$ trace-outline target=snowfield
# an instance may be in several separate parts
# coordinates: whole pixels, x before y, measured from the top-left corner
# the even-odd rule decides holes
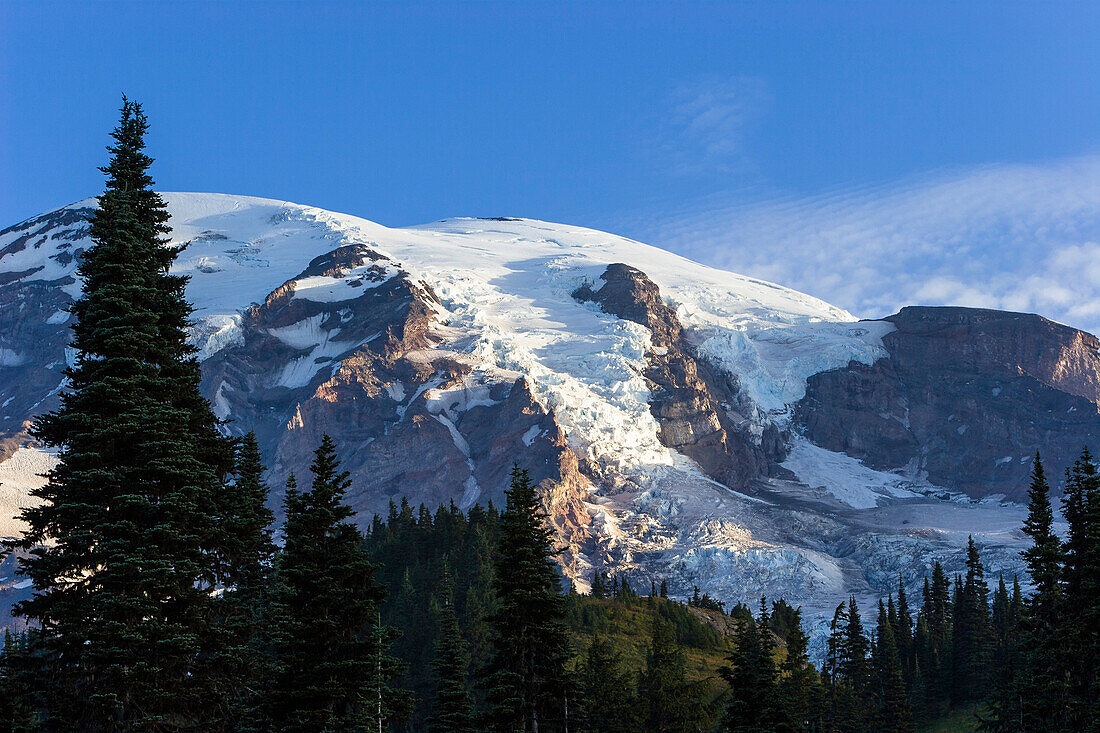
[[[859,322],[852,314],[815,298],[781,286],[708,267],[655,247],[596,230],[532,220],[454,218],[409,228],[389,228],[364,219],[282,201],[216,194],[167,193],[173,245],[182,248],[172,271],[190,276],[188,294],[196,307],[194,337],[203,360],[238,340],[241,313],[300,272],[315,258],[345,244],[363,243],[387,258],[381,280],[364,265],[335,278],[312,277],[299,281],[292,297],[329,303],[352,298],[402,271],[430,286],[441,301],[440,319],[453,338],[446,345],[485,374],[526,375],[536,399],[555,414],[575,451],[623,478],[614,492],[593,494],[589,510],[602,555],[591,560],[643,580],[667,578],[676,594],[689,595],[693,584],[725,600],[755,602],[762,594],[805,605],[811,622],[818,622],[847,594],[876,599],[902,578],[913,585],[931,559],[942,558],[949,572],[960,566],[968,532],[989,546],[992,568],[1017,568],[1018,507],[941,499],[917,477],[871,470],[850,457],[826,451],[795,435],[785,466],[795,479],[766,481],[758,497],[739,494],[705,476],[688,458],[660,444],[643,373],[651,340],[647,329],[576,301],[571,295],[582,283],[596,284],[608,264],[624,262],[645,272],[677,314],[698,354],[735,375],[764,420],[786,427],[790,406],[804,395],[808,376],[857,361],[868,365],[886,354],[881,340],[893,327],[885,322]],[[282,386],[302,386],[344,350],[338,337],[308,320],[270,334],[308,355],[287,364],[278,380]],[[14,512],[52,456],[24,448],[0,465],[0,534],[15,532]],[[0,273],[40,269],[23,279],[53,280],[74,273],[74,263],[63,264],[49,244],[0,257]],[[468,457],[469,451],[454,425],[455,413],[488,398],[486,393],[433,390],[429,396],[432,413]],[[476,482],[463,488],[462,506],[470,506],[482,492]],[[0,371],[22,356],[0,348]],[[94,207],[92,198],[68,208]],[[0,236],[0,251],[15,237]]]

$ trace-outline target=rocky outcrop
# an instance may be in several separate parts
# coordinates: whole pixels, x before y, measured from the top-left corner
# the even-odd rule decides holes
[[[739,386],[735,376],[715,369],[705,361],[697,358],[685,337],[676,312],[662,300],[659,289],[642,271],[624,264],[611,264],[601,276],[603,283],[598,289],[585,284],[573,294],[578,300],[598,303],[605,312],[645,326],[651,333],[651,347],[646,356],[647,367],[644,375],[652,386],[651,411],[660,424],[660,442],[694,459],[708,475],[731,487],[745,488],[752,479],[769,473],[784,456],[783,439],[773,424],[759,428],[737,411]]]
[[[805,435],[820,446],[854,455],[875,468],[890,469],[907,467],[925,473],[932,482],[959,488],[976,497],[999,492],[1018,499],[1025,495],[1033,454],[1039,449],[1048,463],[1048,475],[1057,477],[1087,443],[1095,445],[1100,435],[1100,339],[1035,315],[954,307],[908,307],[887,319],[896,329],[882,339],[889,356],[870,366],[853,363],[846,368],[818,374],[809,379],[806,396],[796,407],[796,421]]]
[[[392,261],[363,245],[348,245],[313,260],[306,269],[245,314],[235,343],[204,362],[204,389],[220,414],[231,420],[234,432],[254,429],[271,465],[270,478],[277,492],[291,472],[305,479],[313,450],[326,432],[341,446],[341,458],[353,481],[348,500],[364,521],[402,498],[433,507],[453,501],[463,507],[490,501],[503,507],[512,464],[518,461],[539,485],[560,541],[570,549],[564,564],[575,563],[589,519],[584,501],[590,486],[552,413],[537,404],[524,378],[506,380],[475,370],[447,347],[434,322],[439,302],[430,288],[413,280]],[[355,297],[327,302],[298,296],[305,278],[362,279]]]

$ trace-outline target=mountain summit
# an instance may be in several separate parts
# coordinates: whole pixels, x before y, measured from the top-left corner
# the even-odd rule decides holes
[[[188,275],[205,392],[231,434],[255,430],[276,487],[292,472],[303,474],[322,433],[333,435],[354,481],[348,497],[362,524],[404,498],[414,504],[501,502],[513,461],[532,472],[563,547],[563,569],[583,589],[595,567],[669,583],[674,594],[690,594],[693,585],[732,601],[781,596],[819,612],[851,593],[877,599],[902,577],[916,582],[934,557],[951,569],[962,565],[967,535],[973,533],[993,568],[1016,568],[1023,508],[1007,500],[1021,497],[1037,447],[1058,471],[1100,430],[1100,344],[1095,337],[1030,315],[957,308],[910,308],[882,320],[864,321],[806,294],[699,264],[642,243],[589,229],[525,219],[450,219],[410,228],[390,228],[359,218],[280,201],[215,194],[167,193],[174,246],[183,248],[172,271]],[[17,533],[16,510],[51,458],[26,435],[28,420],[54,406],[67,357],[69,303],[79,290],[75,262],[90,243],[86,219],[95,203],[88,199],[0,231],[0,532]]]

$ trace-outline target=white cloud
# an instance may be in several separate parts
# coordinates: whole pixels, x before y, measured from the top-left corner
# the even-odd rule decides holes
[[[866,317],[886,315],[907,304],[952,304],[1033,312],[1096,333],[1100,332],[1100,156],[1087,156],[1035,165],[1000,165],[934,174],[886,185],[842,190],[810,198],[715,196],[696,207],[661,217],[650,214],[632,229],[638,237],[703,262],[797,288]]]
[[[745,139],[753,124],[770,104],[772,94],[764,80],[752,77],[739,76],[728,79],[703,79],[683,84],[672,91],[667,100],[668,111],[663,136],[667,142],[664,148],[670,156],[673,169],[679,173],[699,173],[731,170],[744,162]]]

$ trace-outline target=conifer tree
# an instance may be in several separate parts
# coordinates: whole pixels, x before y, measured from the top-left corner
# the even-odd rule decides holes
[[[41,692],[35,688],[34,680],[27,675],[29,658],[29,652],[27,644],[27,633],[13,633],[10,628],[5,628],[3,639],[3,648],[0,652],[0,730],[9,731],[13,733],[29,733],[40,729],[35,720],[35,697]]]
[[[1009,606],[1017,609],[1008,613],[1018,618],[1015,629],[1008,632],[1015,640],[1015,655],[1008,670],[998,670],[991,701],[989,720],[984,723],[985,730],[1005,731],[1020,729],[1062,729],[1067,723],[1064,713],[1066,706],[1066,641],[1062,634],[1065,608],[1062,580],[1065,555],[1062,542],[1054,532],[1050,491],[1041,457],[1037,452],[1034,460],[1029,493],[1028,514],[1022,530],[1031,538],[1031,546],[1022,553],[1034,586],[1025,608],[1021,608],[1019,585],[1016,580]]]
[[[473,733],[477,730],[473,719],[473,701],[470,693],[468,673],[469,657],[466,645],[461,635],[453,605],[453,585],[449,568],[445,564],[435,613],[437,620],[437,638],[434,648],[432,670],[434,682],[428,728],[431,733]]]
[[[147,120],[140,105],[124,98],[106,168],[107,185],[90,220],[93,244],[79,264],[83,292],[72,305],[74,365],[65,372],[69,384],[57,410],[39,418],[32,433],[44,443],[58,448],[58,463],[43,487],[32,492],[41,503],[22,512],[28,529],[16,546],[27,552],[21,570],[34,581],[35,595],[16,609],[38,627],[28,638],[34,660],[49,660],[38,669],[43,714],[51,727],[72,730],[198,725],[211,708],[210,676],[197,673],[196,660],[219,635],[210,631],[212,595],[227,535],[217,520],[223,513],[223,480],[232,467],[232,450],[217,430],[218,422],[198,390],[200,371],[186,332],[192,310],[185,297],[186,278],[167,273],[178,251],[166,245],[168,214],[148,172],[152,160],[144,151]]]
[[[915,656],[913,623],[903,580],[899,575],[897,613],[897,624],[895,630],[895,635],[904,678],[907,684],[911,684],[915,670]]]
[[[546,731],[567,727],[568,705],[565,665],[568,655],[568,642],[558,570],[553,560],[554,552],[551,532],[537,492],[527,472],[516,465],[513,469],[506,510],[500,517],[499,549],[494,583],[498,607],[490,619],[493,635],[491,659],[485,671],[490,712],[488,723],[494,731]]]
[[[801,609],[795,609],[793,619],[786,638],[786,654],[780,668],[779,699],[783,709],[782,717],[791,731],[820,730],[822,693],[818,676],[808,657],[808,639],[801,625]]]
[[[925,602],[926,619],[938,652],[945,647],[952,621],[951,585],[941,564],[938,560],[934,562],[930,589]]]
[[[828,715],[828,723],[831,728],[836,728],[839,721],[845,714],[848,696],[840,678],[844,639],[844,631],[847,624],[847,604],[843,602],[836,607],[830,623],[830,633],[827,640],[827,649],[822,670],[823,681],[827,689]]]
[[[671,629],[659,618],[655,618],[651,629],[650,646],[646,659],[646,665],[639,679],[638,696],[644,706],[644,730],[651,733],[695,733],[703,727],[707,718],[704,702],[705,689],[702,681],[688,681],[683,651],[675,642]]]
[[[603,572],[598,569],[594,571],[593,578],[591,585],[591,595],[593,598],[600,599],[605,598],[607,594],[605,575]]]
[[[1030,537],[1032,545],[1022,553],[1036,590],[1032,596],[1031,609],[1033,620],[1052,625],[1056,622],[1061,592],[1060,585],[1062,569],[1065,559],[1062,543],[1053,530],[1053,512],[1049,496],[1050,490],[1040,455],[1036,452],[1028,495],[1028,514],[1023,526],[1023,532]]]
[[[989,591],[984,579],[984,571],[978,551],[971,536],[968,541],[966,566],[968,571],[961,587],[956,583],[958,598],[954,612],[953,651],[954,673],[954,700],[968,701],[978,699],[985,693],[990,651],[991,634],[988,599]]]
[[[1068,524],[1064,570],[1065,586],[1064,617],[1064,657],[1068,675],[1068,726],[1073,727],[1085,726],[1100,718],[1100,682],[1097,675],[1096,660],[1100,650],[1100,570],[1100,477],[1090,452],[1086,447],[1068,473],[1062,511]]]
[[[366,556],[361,533],[348,521],[354,513],[342,502],[350,483],[347,472],[341,472],[333,441],[325,435],[310,466],[314,482],[307,493],[288,486],[285,502],[285,544],[277,565],[278,594],[274,606],[275,639],[273,679],[264,701],[267,727],[283,731],[373,730],[401,716],[407,708],[407,697],[389,687],[399,672],[397,662],[384,653],[389,634],[377,624],[377,609],[384,593],[373,583],[375,569]]]
[[[827,687],[829,713],[827,722],[829,730],[856,731],[865,729],[869,721],[869,695],[871,691],[871,667],[868,659],[869,643],[863,631],[862,623],[856,600],[852,596],[847,603],[841,603],[837,608],[832,621],[824,674]]]
[[[840,676],[850,684],[857,695],[862,695],[868,690],[870,681],[870,671],[868,659],[869,644],[865,635],[857,603],[853,595],[849,600],[847,612],[847,624],[844,631],[842,659],[839,670]]]
[[[949,700],[953,687],[952,679],[953,665],[952,659],[953,647],[952,636],[954,604],[952,596],[952,585],[938,560],[933,563],[932,579],[928,589],[922,614],[926,621],[930,639],[930,653],[927,659],[922,661],[922,669],[926,690],[930,698],[939,701]]]
[[[778,696],[778,674],[774,659],[775,646],[768,622],[767,608],[762,600],[759,617],[755,621],[743,625],[736,640],[734,653],[729,658],[730,666],[721,668],[720,673],[730,687],[731,694],[725,717],[724,730],[739,733],[759,733],[776,730],[786,723],[783,719],[784,709]]]
[[[578,716],[579,730],[589,733],[630,733],[638,729],[637,704],[633,694],[633,676],[624,667],[621,654],[616,651],[610,641],[597,634],[593,634],[586,653],[579,666],[579,689],[580,695]]]
[[[1025,691],[1019,684],[1023,675],[1019,638],[1021,632],[1020,621],[1001,573],[997,589],[994,593],[991,608],[992,648],[988,678],[990,690],[987,699],[988,716],[982,719],[982,730],[1007,732],[1020,729],[1024,713],[1022,702]],[[1030,696],[1032,692],[1028,690],[1026,695]]]
[[[880,602],[876,637],[873,653],[873,661],[876,683],[875,691],[878,701],[877,723],[874,730],[886,733],[911,733],[913,727],[907,691],[902,673],[901,664],[895,638],[894,626],[887,611]]]
[[[223,717],[232,724],[250,717],[250,708],[262,688],[267,651],[271,642],[267,616],[271,599],[271,566],[275,553],[270,527],[275,517],[266,505],[269,489],[263,478],[264,468],[255,434],[250,432],[237,441],[234,474],[236,480],[226,486],[226,493],[232,496],[232,502],[224,502],[228,511],[221,518],[227,539],[219,563],[219,574],[226,586],[214,610],[219,621],[219,647],[211,654],[210,672],[218,689],[217,699],[225,701]]]

